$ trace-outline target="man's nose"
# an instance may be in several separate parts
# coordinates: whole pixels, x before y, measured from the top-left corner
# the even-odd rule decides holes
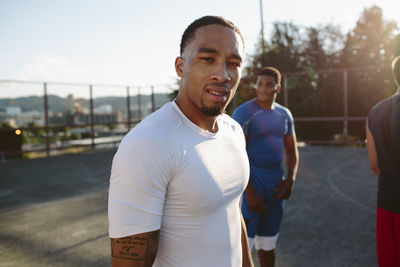
[[[216,80],[225,82],[230,80],[231,78],[229,74],[228,68],[226,64],[224,63],[220,63],[219,65],[218,63],[214,71],[213,76],[212,78]]]
[[[275,91],[275,86],[273,86],[266,84],[268,85],[263,85],[262,88],[263,90],[270,91]]]

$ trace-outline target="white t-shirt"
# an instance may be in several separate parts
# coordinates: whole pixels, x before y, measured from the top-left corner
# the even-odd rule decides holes
[[[249,166],[245,145],[245,141],[241,126],[227,115],[223,114],[217,117],[218,133],[210,133],[191,122],[180,110],[174,102],[169,102],[160,109],[147,117],[124,137],[113,160],[110,182],[108,210],[109,218],[109,234],[113,239],[161,229],[158,251],[154,266],[230,266],[242,266],[241,231],[239,200],[248,182]]]

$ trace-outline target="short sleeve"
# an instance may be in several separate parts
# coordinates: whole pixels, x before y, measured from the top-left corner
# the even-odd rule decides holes
[[[294,120],[292,115],[290,111],[288,110],[286,110],[287,118],[287,128],[288,130],[286,134],[289,135],[293,135],[295,133],[294,124]]]
[[[249,117],[245,111],[244,107],[242,106],[240,106],[233,112],[232,117],[235,121],[239,123],[243,130],[243,132],[246,136],[248,133],[248,124]]]
[[[171,165],[169,152],[163,143],[145,135],[136,135],[131,132],[124,139],[121,143],[118,150],[113,159],[110,182],[109,193],[108,211],[109,223],[109,236],[113,238],[118,238],[145,232],[154,231],[160,229],[164,202],[168,183],[171,176]]]

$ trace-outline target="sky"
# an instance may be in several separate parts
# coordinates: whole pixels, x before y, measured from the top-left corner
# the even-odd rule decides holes
[[[205,15],[220,15],[232,21],[241,31],[246,44],[245,63],[254,51],[261,29],[259,0],[129,0],[0,0],[0,80],[19,80],[98,84],[119,84],[125,86],[143,86],[144,90],[149,90],[146,85],[156,85],[156,88],[167,88],[159,85],[173,84],[177,81],[174,66],[175,57],[179,55],[179,45],[181,36],[186,27],[194,20]],[[400,27],[400,0],[337,0],[333,1],[315,0],[287,0],[273,1],[263,0],[264,35],[267,40],[274,22],[292,22],[301,26],[314,26],[330,24],[340,26],[344,34],[354,27],[364,8],[376,5],[382,8],[385,19],[395,20]],[[41,85],[20,85],[0,83],[0,98],[42,93]],[[80,86],[71,87],[54,86],[49,88],[50,92],[62,95],[72,92],[76,95],[87,96],[88,89]],[[97,96],[121,94],[125,94],[126,88],[99,87],[94,89]]]

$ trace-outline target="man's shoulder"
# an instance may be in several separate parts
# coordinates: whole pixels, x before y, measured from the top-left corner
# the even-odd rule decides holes
[[[388,97],[380,101],[376,104],[374,105],[372,109],[377,109],[382,108],[387,105],[388,105],[392,98],[392,96],[390,97]]]
[[[232,118],[236,120],[237,119],[244,116],[251,116],[254,111],[254,109],[255,99],[251,99],[243,103],[237,107],[234,111],[232,115]]]
[[[399,99],[400,95],[393,95],[395,96],[391,96],[380,101],[372,107],[369,113],[369,117],[374,116],[374,115],[384,113],[388,111],[390,107],[393,100],[395,100]]]
[[[280,111],[288,113],[290,113],[290,110],[286,107],[276,102],[274,102],[275,108]]]
[[[236,111],[241,111],[248,110],[253,104],[254,106],[255,100],[255,99],[251,99],[247,101],[238,106],[235,110]]]
[[[223,114],[219,116],[218,117],[218,129],[219,127],[217,138],[227,140],[231,140],[231,142],[235,144],[239,144],[243,145],[244,148],[245,146],[245,142],[244,133],[241,124],[237,121],[228,115],[227,114]]]
[[[288,117],[293,118],[292,114],[289,109],[284,106],[280,104],[275,102],[274,105],[275,105],[275,109],[276,111],[281,113]]]
[[[150,114],[146,117],[129,132],[124,138],[127,141],[132,141],[136,140],[139,142],[143,141],[156,142],[162,143],[169,139],[173,131],[177,124],[177,118],[174,112],[173,107],[171,101],[156,111]]]
[[[235,132],[238,132],[242,134],[242,129],[240,125],[235,119],[230,116],[226,114],[222,114],[220,117],[220,121],[224,124],[229,126],[229,128]]]

